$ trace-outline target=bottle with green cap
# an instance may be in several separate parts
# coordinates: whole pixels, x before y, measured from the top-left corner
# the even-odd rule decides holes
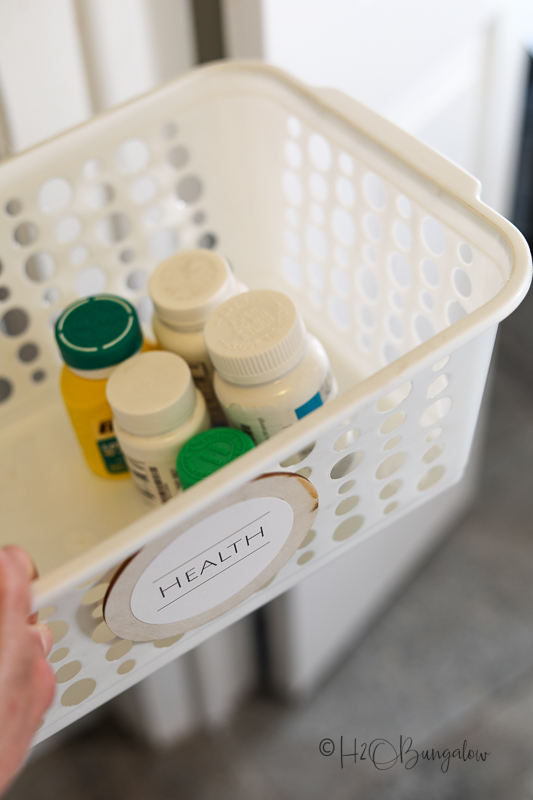
[[[132,305],[122,298],[112,295],[103,294],[82,299],[68,306],[56,322],[55,331],[56,340],[65,364],[61,376],[61,392],[73,426],[89,466],[100,476],[114,479],[128,476],[128,467],[113,430],[111,409],[106,397],[107,380],[116,366],[139,351],[143,344],[142,333],[136,312]]]
[[[254,448],[254,442],[247,434],[237,429],[229,428],[213,428],[195,436],[184,445],[177,458],[177,472],[183,488],[188,488],[237,458],[246,452]]]

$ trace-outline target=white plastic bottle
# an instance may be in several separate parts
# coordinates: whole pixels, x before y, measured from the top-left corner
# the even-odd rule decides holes
[[[283,293],[267,290],[255,290],[232,298],[215,310],[210,317],[204,329],[206,345],[215,369],[214,384],[215,392],[230,425],[248,433],[257,444],[289,426],[337,395],[337,384],[331,373],[328,357],[321,343],[307,331],[294,303]]]
[[[189,367],[182,358],[172,353],[161,351],[153,351],[137,355],[122,363],[111,375],[107,384],[107,398],[114,415],[114,430],[136,485],[149,505],[156,506],[164,503],[181,490],[176,468],[177,455],[186,441],[209,427],[209,417],[204,399],[193,383]]]
[[[154,272],[149,283],[149,290],[155,309],[152,322],[154,332],[162,347],[183,357],[189,365],[195,382],[205,398],[213,425],[225,424],[225,420],[215,396],[212,383],[213,367],[205,346],[203,328],[210,313],[224,301],[245,289],[236,279],[227,260],[220,255],[206,249],[193,249],[178,253],[161,263]]]

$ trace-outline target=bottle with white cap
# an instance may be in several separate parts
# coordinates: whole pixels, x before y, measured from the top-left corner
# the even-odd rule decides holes
[[[215,369],[214,382],[215,392],[230,425],[244,431],[258,444],[291,425],[338,394],[337,384],[331,372],[328,357],[321,343],[307,331],[300,315],[291,299],[280,292],[268,290],[255,290],[231,298],[214,311],[207,322],[204,331],[206,345]]]
[[[211,312],[227,299],[245,290],[244,286],[237,281],[227,260],[218,254],[206,249],[193,249],[180,252],[161,263],[154,272],[149,283],[149,291],[155,308],[152,323],[154,332],[162,347],[183,357],[190,366],[195,383],[205,397],[213,425],[226,424],[215,395],[212,382],[213,368],[205,346],[203,330],[206,321]]]
[[[162,351],[153,351],[137,355],[122,363],[109,378],[106,391],[108,400],[114,415],[114,430],[137,487],[149,505],[156,506],[165,502],[182,490],[176,470],[176,460],[181,447],[191,438],[209,427],[209,417],[204,399],[193,383],[189,367],[183,359],[175,354]]]

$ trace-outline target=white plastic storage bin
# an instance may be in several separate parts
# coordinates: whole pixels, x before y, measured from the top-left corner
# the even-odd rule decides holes
[[[480,201],[478,183],[456,166],[366,108],[336,92],[310,89],[282,72],[264,65],[233,62],[208,66],[0,165],[1,434],[2,541],[22,544],[33,554],[42,576],[36,584],[35,602],[57,637],[50,659],[57,670],[58,694],[36,738],[43,739],[287,589],[314,570],[460,479],[468,457],[498,323],[523,299],[530,282],[530,253],[519,231]],[[228,256],[240,280],[252,288],[279,288],[294,298],[309,328],[325,345],[341,390],[340,397],[154,512],[146,513],[129,481],[107,482],[90,473],[73,434],[58,391],[59,360],[51,328],[61,309],[76,297],[106,291],[122,294],[136,305],[145,323],[151,312],[145,284],[156,264],[176,250],[197,245],[215,248]],[[288,471],[307,476],[318,492],[319,508],[311,533],[270,582],[222,615],[183,634],[141,643],[115,637],[102,620],[102,598],[117,567],[139,549],[205,515],[248,482],[265,473]]]

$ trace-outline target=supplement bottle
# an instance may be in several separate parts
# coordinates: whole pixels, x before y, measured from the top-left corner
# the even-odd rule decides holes
[[[115,432],[137,487],[149,505],[156,506],[165,502],[180,491],[181,486],[176,469],[176,460],[181,447],[191,438],[209,427],[209,417],[203,397],[194,385],[189,367],[183,359],[175,354],[163,351],[153,351],[140,354],[123,363],[114,371],[107,384],[107,397],[113,412]]]
[[[206,345],[215,369],[214,386],[217,397],[230,425],[250,435],[256,444],[269,438],[336,396],[338,390],[325,350],[319,341],[306,331],[303,321],[291,299],[278,291],[255,290],[233,297],[214,311],[207,322],[204,330]]]
[[[135,309],[124,299],[111,295],[99,295],[77,301],[66,308],[57,321],[55,328],[56,341],[66,366],[62,370],[60,383],[62,395],[73,426],[89,466],[100,476],[110,478],[122,478],[128,475],[128,468],[113,431],[112,414],[105,392],[108,378],[116,365],[135,354],[142,347],[142,333]]]
[[[237,429],[223,427],[211,429],[199,434],[185,444],[178,455],[177,464],[177,470],[181,485],[185,489],[193,485],[237,458],[246,452],[254,448],[254,443],[248,435]]]
[[[162,347],[183,357],[189,365],[195,382],[205,398],[213,425],[226,425],[225,420],[215,396],[212,381],[213,368],[205,346],[203,330],[206,321],[211,312],[227,299],[244,290],[243,286],[236,280],[227,260],[214,252],[204,249],[194,249],[181,252],[162,262],[152,274],[149,284],[149,290],[155,309],[152,321],[153,330]]]

